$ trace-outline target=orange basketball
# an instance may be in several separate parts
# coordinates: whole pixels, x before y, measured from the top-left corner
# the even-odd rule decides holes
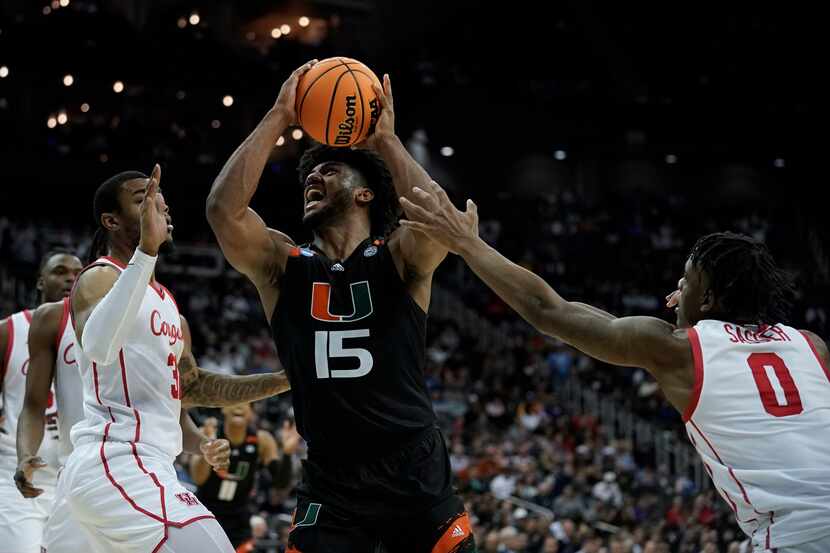
[[[337,147],[347,147],[360,142],[372,133],[381,109],[380,103],[372,87],[372,83],[380,84],[379,79],[367,66],[357,60],[341,57],[323,59],[313,66],[299,81],[296,96],[296,109],[300,125],[313,138],[321,143]]]

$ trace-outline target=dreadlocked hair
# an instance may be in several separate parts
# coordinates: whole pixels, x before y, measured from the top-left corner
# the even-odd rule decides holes
[[[385,238],[397,225],[401,213],[391,175],[385,163],[377,154],[364,149],[336,148],[321,144],[317,144],[305,151],[299,162],[298,169],[300,183],[304,186],[307,177],[317,165],[326,162],[340,162],[358,171],[365,179],[368,187],[374,192],[374,197],[369,206],[370,223],[372,236],[378,238]]]
[[[731,322],[747,324],[774,324],[787,322],[795,297],[795,290],[791,276],[777,265],[768,249],[763,243],[748,236],[729,232],[708,234],[699,239],[693,248],[690,257],[691,263],[708,275],[710,289],[724,310],[723,317]]]
[[[96,189],[93,201],[93,215],[96,226],[96,230],[86,256],[85,263],[89,264],[107,253],[109,247],[108,232],[101,222],[101,217],[104,213],[120,211],[119,194],[122,186],[125,182],[136,179],[147,179],[147,175],[138,171],[127,171],[116,174],[105,181]]]

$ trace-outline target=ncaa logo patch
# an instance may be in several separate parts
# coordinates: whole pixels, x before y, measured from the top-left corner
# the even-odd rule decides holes
[[[363,253],[364,257],[370,257],[376,255],[378,250],[376,246],[372,245],[370,245],[365,249]]]

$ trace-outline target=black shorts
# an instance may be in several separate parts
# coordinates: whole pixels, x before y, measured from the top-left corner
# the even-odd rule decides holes
[[[354,465],[320,464],[311,460],[304,462],[304,479],[298,490],[298,502],[290,535],[288,552],[311,553],[373,553],[383,551],[394,553],[431,553],[439,542],[447,547],[439,550],[458,552],[474,551],[474,545],[463,503],[454,493],[449,458],[443,436],[438,428],[429,428],[420,433],[394,453],[370,462]]]

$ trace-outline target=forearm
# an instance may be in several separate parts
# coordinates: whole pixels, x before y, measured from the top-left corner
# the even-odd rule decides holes
[[[399,197],[406,196],[415,185],[423,189],[432,179],[426,171],[408,152],[399,138],[395,134],[381,139],[377,143],[377,152],[383,159],[390,171],[396,192]]]
[[[44,434],[44,407],[24,403],[24,406],[19,416],[17,430],[16,443],[18,463],[24,459],[36,455],[42,442]]]
[[[191,406],[221,407],[256,401],[282,393],[290,389],[290,384],[284,371],[259,375],[243,376],[231,376],[198,369],[198,374],[191,384],[184,388],[183,404]]]
[[[478,237],[463,246],[459,252],[472,270],[499,296],[524,319],[544,333],[549,325],[547,319],[554,310],[566,308],[569,303],[560,296],[539,276],[510,261]]]
[[[209,215],[223,214],[232,218],[242,218],[256,190],[265,165],[278,138],[288,125],[288,121],[284,114],[272,108],[265,116],[250,135],[242,143],[230,157],[215,180],[209,194],[207,202]]]
[[[193,455],[201,455],[201,451],[200,446],[203,441],[207,439],[194,422],[186,410],[182,409],[180,417],[180,423],[182,434],[183,451]]]
[[[190,475],[194,483],[198,486],[203,485],[208,479],[212,471],[212,467],[207,463],[201,455],[196,454],[191,458],[189,466],[190,471]]]
[[[109,364],[113,362],[126,341],[128,334],[134,323],[145,294],[147,286],[153,273],[157,257],[148,255],[137,248],[127,268],[123,270],[113,286],[97,304],[83,325],[79,339],[84,352],[93,360],[101,364]]]

